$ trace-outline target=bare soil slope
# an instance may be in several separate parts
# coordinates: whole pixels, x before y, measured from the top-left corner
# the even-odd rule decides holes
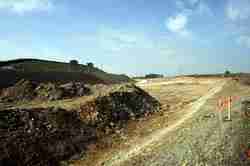
[[[115,133],[126,127],[128,121],[149,115],[159,111],[160,103],[146,92],[132,84],[121,84],[123,85],[104,86],[106,90],[98,89],[102,92],[95,96],[89,96],[89,100],[79,100],[78,109],[58,107],[50,107],[50,104],[42,108],[37,105],[33,107],[26,108],[24,107],[21,109],[17,106],[11,108],[7,110],[0,110],[0,165],[19,165],[17,166],[28,165],[59,165],[60,161],[72,158],[78,158],[87,151],[89,145],[94,144],[98,141]]]

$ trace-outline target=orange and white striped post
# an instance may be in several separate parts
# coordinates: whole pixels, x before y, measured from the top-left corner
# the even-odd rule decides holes
[[[231,121],[231,109],[232,101],[232,97],[231,96],[227,98],[228,111],[228,115],[227,120],[230,121]]]
[[[227,120],[231,121],[231,111],[233,102],[237,100],[240,100],[240,97],[238,96],[229,96],[227,100],[228,114]]]
[[[224,131],[224,127],[222,121],[223,123],[222,112],[224,108],[224,100],[220,98],[218,101],[218,114],[219,120],[218,118],[219,122],[219,138],[220,136],[219,140],[220,139],[224,138],[222,136],[224,135],[222,134]]]
[[[230,121],[232,120],[231,117],[232,105],[234,101],[240,100],[240,97],[238,96],[228,96],[230,97],[220,98],[218,101],[218,111],[220,112],[219,114],[219,118],[222,119],[222,111],[225,109],[227,109],[227,117],[225,119],[226,121]]]

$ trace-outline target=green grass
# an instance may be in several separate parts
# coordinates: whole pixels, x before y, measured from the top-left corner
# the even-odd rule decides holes
[[[41,82],[44,78],[44,81],[50,81],[53,79],[53,75],[60,80],[64,80],[64,74],[65,76],[65,80],[68,81],[82,80],[88,83],[88,76],[92,76],[91,80],[97,80],[96,83],[104,82],[108,83],[112,83],[131,82],[132,80],[128,76],[124,75],[113,74],[107,73],[95,67],[90,68],[86,65],[81,64],[73,66],[69,63],[50,61],[35,59],[15,59],[17,60],[4,61],[0,61],[0,68],[6,66],[11,66],[15,68],[15,71],[0,70],[1,75],[8,77],[8,81],[0,80],[0,87],[4,87],[14,83],[23,78],[26,79],[33,79]],[[43,78],[38,78],[40,74]],[[8,84],[4,82],[9,82]],[[48,77],[47,79],[46,74]],[[93,81],[90,82],[93,83]]]

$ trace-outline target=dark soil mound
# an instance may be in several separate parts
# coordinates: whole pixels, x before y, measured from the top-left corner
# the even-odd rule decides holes
[[[2,92],[0,98],[7,101],[16,101],[14,102],[21,101],[28,101],[36,99],[45,100],[50,100],[50,101],[54,100],[58,100],[66,98],[78,97],[91,94],[91,92],[89,88],[86,87],[84,83],[78,82],[71,82],[66,84],[60,85],[52,83],[43,83],[39,84],[39,83],[26,80],[21,80],[18,82],[13,86],[2,90]]]
[[[86,126],[79,118],[76,112],[70,112],[60,109],[37,109],[35,110],[23,110],[1,111],[0,116],[0,165],[23,165],[28,166],[39,165],[43,166],[50,165],[57,165],[60,160],[67,159],[75,154],[81,153],[85,148],[88,143],[96,139],[94,132],[94,130]]]
[[[5,99],[9,101],[17,101],[30,100],[34,98],[35,94],[34,89],[36,88],[37,84],[37,83],[30,81],[25,80],[21,80],[15,84],[15,86],[10,87],[6,89],[2,90],[1,98]]]
[[[51,166],[58,165],[59,161],[68,159],[74,156],[74,157],[84,152],[87,146],[99,140],[103,140],[104,136],[109,137],[109,134],[114,133],[118,133],[117,131],[126,126],[128,120],[132,119],[136,120],[136,119],[150,114],[159,110],[160,106],[159,102],[141,89],[133,85],[115,85],[117,86],[107,87],[105,93],[82,105],[79,110],[66,111],[62,109],[47,108],[49,109],[42,108],[26,110],[10,110],[0,111],[0,165],[41,166]],[[69,87],[73,87],[68,84],[61,88]]]
[[[90,95],[91,93],[91,91],[88,86],[87,87],[84,83],[80,82],[71,82],[66,84],[60,85],[61,90],[62,88],[64,92],[64,96],[72,97],[77,96],[81,96]]]
[[[106,129],[111,127],[120,127],[124,124],[130,119],[135,119],[144,116],[160,110],[160,103],[146,92],[132,84],[128,84],[126,85],[118,85],[114,88],[108,93],[101,96],[96,97],[93,101],[90,101],[85,104],[81,106],[80,113],[81,118],[85,120],[85,122],[96,127],[101,130],[98,130],[104,132]]]
[[[66,96],[63,94],[65,94],[64,90],[57,85],[56,84],[48,83],[46,84],[42,83],[38,86],[37,86],[35,90],[34,89],[36,96],[34,98],[40,99],[43,100],[50,100],[50,101],[54,100],[58,100],[62,99],[64,99],[62,98]]]

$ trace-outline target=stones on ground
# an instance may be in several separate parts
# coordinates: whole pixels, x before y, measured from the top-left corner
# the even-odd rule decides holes
[[[216,117],[214,113],[209,113],[205,115],[204,114],[203,119],[208,119],[215,118]]]
[[[64,94],[64,93],[63,89],[59,88],[57,85],[50,83],[48,83],[46,84],[43,83],[39,85],[35,90],[35,92],[37,96],[35,96],[39,99],[44,100],[54,101],[52,100],[59,100],[63,98]]]
[[[124,129],[129,119],[138,119],[156,112],[160,110],[160,103],[146,92],[132,84],[127,84],[123,85],[116,85],[109,87],[100,85],[98,86],[106,90],[101,95],[94,98],[81,106],[79,110],[74,110],[68,111],[58,108],[54,108],[20,109],[0,111],[0,165],[45,165],[43,166],[57,165],[59,161],[68,159],[72,157],[77,158],[86,151],[89,145],[94,144],[97,140],[101,141],[103,146],[112,146],[112,139],[109,138],[110,134],[120,135],[122,139],[127,139],[124,133]],[[51,84],[46,84],[34,87],[35,92],[39,91],[43,96],[50,97],[49,91],[57,91],[58,86]],[[85,85],[70,84],[59,86],[60,89],[65,89],[69,93],[75,93],[74,89]],[[84,90],[85,95],[88,92]]]
[[[7,101],[23,101],[32,100],[30,99],[34,98],[35,94],[34,90],[37,85],[35,82],[24,80],[22,79],[13,86],[6,89],[2,90],[1,96],[2,100]]]
[[[52,83],[41,83],[39,84],[35,82],[26,80],[21,80],[18,82],[13,86],[2,90],[0,97],[2,101],[3,100],[8,102],[17,101],[28,101],[37,99],[40,100],[47,100],[51,101],[56,100],[60,100],[66,98],[79,97],[92,94],[90,88],[83,83],[81,82],[71,82],[66,84],[60,85],[59,85]]]
[[[121,128],[128,120],[133,119],[137,119],[141,117],[147,116],[155,112],[159,111],[160,107],[160,103],[144,91],[134,85],[130,84],[126,84],[124,85],[117,85],[112,87],[108,93],[98,96],[92,100],[82,105],[81,106],[79,111],[81,118],[83,118],[87,124],[97,126],[97,128],[105,133],[107,126],[112,128],[116,127]]]
[[[7,165],[11,163],[13,165],[57,165],[60,160],[68,159],[70,157],[76,154],[80,154],[86,147],[87,143],[95,140],[96,138],[94,129],[88,126],[83,122],[80,119],[76,112],[71,112],[60,109],[53,109],[20,110],[8,110],[0,112],[0,161],[0,165]]]
[[[60,85],[60,89],[61,88],[67,93],[66,96],[81,96],[90,95],[91,93],[90,89],[83,83],[81,82],[71,82],[66,84]]]

